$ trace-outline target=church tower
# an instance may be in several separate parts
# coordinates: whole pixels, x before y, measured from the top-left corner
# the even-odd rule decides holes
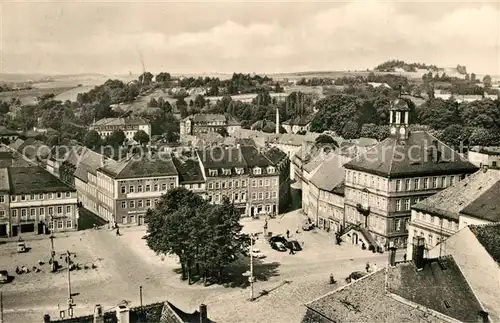
[[[390,129],[390,136],[399,140],[404,140],[408,139],[409,135],[409,115],[410,109],[407,102],[399,98],[392,103],[390,110],[390,123],[389,121]]]

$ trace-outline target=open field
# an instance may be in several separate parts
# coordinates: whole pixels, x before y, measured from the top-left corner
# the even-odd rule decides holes
[[[122,236],[116,236],[114,232],[105,229],[77,232],[54,240],[57,251],[78,250],[76,257],[97,262],[97,270],[72,272],[72,288],[74,293],[81,293],[75,297],[75,315],[91,314],[95,304],[102,304],[105,310],[110,310],[123,300],[131,301],[131,306],[139,306],[139,286],[143,285],[143,299],[145,303],[168,300],[185,311],[192,312],[202,303],[207,304],[209,317],[217,322],[299,322],[305,310],[304,304],[344,284],[343,279],[353,271],[363,269],[367,261],[376,262],[380,268],[387,263],[387,254],[376,254],[348,244],[334,245],[333,235],[325,232],[294,232],[304,217],[298,212],[293,212],[269,221],[269,231],[276,233],[285,233],[288,228],[293,234],[295,239],[304,243],[304,250],[293,255],[272,250],[264,239],[259,239],[254,246],[268,257],[254,262],[256,280],[255,289],[256,302],[249,302],[250,291],[244,273],[249,269],[248,258],[242,257],[228,271],[232,282],[226,286],[218,285],[204,286],[198,283],[191,285],[179,280],[179,265],[175,257],[161,257],[149,250],[142,238],[146,230],[142,227],[122,228]],[[43,281],[30,273],[25,276],[17,276],[12,283],[0,287],[4,294],[4,322],[39,322],[44,314],[49,313],[54,319],[65,306],[67,291],[64,282],[65,274],[50,274],[56,278],[46,277],[49,282]],[[28,243],[33,245],[33,250],[23,255],[34,259],[23,259],[5,250],[15,243],[1,245],[0,264],[8,264],[7,270],[12,271],[17,262],[33,263],[49,250],[50,241],[46,239]],[[244,219],[242,223],[246,232],[262,232],[263,220]],[[334,274],[340,284],[333,286],[328,283],[330,273]],[[267,295],[260,294],[264,290],[268,291]]]
[[[52,93],[56,95],[56,96],[73,88],[74,87],[54,87],[52,88],[36,88],[29,90],[10,91],[6,92],[0,92],[0,100],[4,101],[8,101],[14,98],[19,98],[23,104],[31,104],[36,103],[36,98],[43,95]]]

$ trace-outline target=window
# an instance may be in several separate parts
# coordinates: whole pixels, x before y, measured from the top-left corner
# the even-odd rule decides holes
[[[216,176],[218,175],[218,171],[216,170],[210,169],[209,172],[209,176]]]
[[[265,199],[269,199],[270,197],[270,192],[265,192]]]
[[[492,161],[492,167],[495,168],[497,167],[497,161]]]
[[[63,221],[57,221],[57,228],[59,229],[63,229]]]
[[[252,193],[251,198],[252,196],[252,200],[256,200],[257,196],[256,193]]]
[[[12,213],[12,217],[17,217],[17,210],[12,210],[11,215]]]
[[[263,193],[261,192],[258,193],[259,200],[262,200],[263,198]]]
[[[433,243],[433,236],[430,232],[428,236],[428,241],[429,245],[431,245],[432,247]]]
[[[430,178],[424,178],[423,185],[423,189],[428,189],[429,179]]]
[[[210,182],[208,186],[210,188],[208,189],[213,189],[213,183]]]
[[[16,201],[16,196],[11,196],[11,201]]]
[[[56,194],[57,198],[61,198],[62,196],[63,195],[59,192],[57,193]]]
[[[433,177],[432,182],[432,186],[433,188],[437,188],[437,181],[438,181],[437,177]]]
[[[356,184],[357,179],[356,172],[354,172],[353,175],[353,183]]]
[[[135,201],[129,201],[129,207],[131,208],[135,208]]]
[[[22,217],[26,217],[27,216],[27,212],[26,209],[21,209],[21,215]]]
[[[143,188],[142,185],[138,185],[137,190],[137,192],[143,192]]]
[[[395,219],[395,231],[401,231],[402,224],[402,220],[400,219]]]
[[[166,183],[162,183],[161,188],[162,191],[166,191],[167,189],[167,184]]]
[[[222,172],[223,170],[223,175],[227,175],[225,176],[231,175],[231,169],[223,169]]]
[[[238,188],[239,186],[239,181],[236,180],[234,183],[235,188]]]
[[[252,187],[257,187],[257,180],[253,179],[255,180],[252,180]]]
[[[72,221],[71,220],[67,220],[66,223],[66,227],[68,228],[72,228]]]
[[[419,189],[419,186],[420,182],[418,178],[414,179],[414,189],[417,190]]]
[[[143,200],[139,200],[138,202],[137,200],[137,206],[138,208],[142,208],[143,206]]]
[[[226,188],[226,182],[221,182],[221,188],[224,189]]]
[[[411,201],[409,198],[405,200],[405,210],[410,210]]]
[[[44,199],[44,194],[39,194],[39,199],[42,200]]]
[[[48,223],[48,228],[51,230],[53,230],[53,222],[51,221],[49,222]]]
[[[401,209],[401,200],[397,199],[399,200],[396,200],[396,211],[400,211]]]
[[[450,179],[450,186],[453,186],[455,183],[455,176],[451,176]]]
[[[126,201],[122,201],[121,203],[121,207],[124,209],[126,209],[127,205]]]
[[[45,208],[39,208],[39,212],[40,216],[43,216],[45,214],[44,210],[45,212]]]
[[[243,169],[241,168],[236,168],[236,174],[240,175],[243,174]]]
[[[30,195],[30,200],[35,200],[35,195],[33,194]]]
[[[265,186],[270,186],[270,181],[271,180],[267,179],[265,181]]]
[[[411,190],[410,183],[410,179],[406,179],[405,182],[405,190]]]
[[[247,184],[246,180],[242,180],[242,187],[246,187],[247,185]]]
[[[253,174],[256,175],[261,175],[261,171],[262,172],[260,168],[257,167],[253,169]]]
[[[396,191],[401,191],[401,180],[397,179],[399,180],[396,180]]]
[[[129,186],[129,193],[134,193],[134,186]]]
[[[228,184],[228,188],[230,188],[231,190],[232,186],[232,181],[229,181]]]
[[[154,202],[155,207],[158,202],[158,199],[156,198],[155,197]]]
[[[446,177],[444,176],[442,177],[441,178],[441,188],[445,188],[446,186]]]
[[[151,190],[151,185],[147,184],[149,185],[145,185],[145,192],[150,192]]]
[[[212,195],[209,195],[208,198],[209,202],[212,202],[213,200],[213,199]]]
[[[125,186],[121,186],[121,193],[124,193],[122,194],[126,193],[126,187]]]
[[[48,213],[49,215],[53,215],[54,213],[53,207],[49,207],[48,209]]]
[[[5,210],[0,210],[0,217],[5,217]]]
[[[154,184],[153,189],[154,191],[158,191],[159,189],[159,185],[158,184]]]
[[[277,186],[278,184],[278,180],[279,179],[275,178],[273,180],[273,186]]]
[[[21,199],[22,201],[26,200],[26,196],[25,195],[21,195]]]
[[[170,189],[173,189],[175,185],[174,183],[170,183]]]
[[[151,200],[147,199],[149,200],[146,200],[146,207],[150,207],[151,205]]]
[[[66,192],[65,195],[66,198],[70,198],[71,196],[71,192]]]
[[[238,193],[235,193],[234,196],[234,200],[238,200],[239,196]]]
[[[246,200],[246,194],[245,193],[241,193],[241,200],[244,201]]]
[[[2,195],[0,195],[0,203],[4,203],[5,201],[5,197]]]
[[[58,214],[62,214],[63,212],[63,208],[60,206],[57,207],[57,212]]]
[[[215,184],[215,188],[218,189],[220,188],[220,182],[216,182]]]
[[[275,172],[275,168],[270,166],[271,167],[268,167],[267,171],[269,174],[273,174]]]
[[[32,208],[30,210],[30,216],[34,217],[35,215],[36,217],[36,209]]]

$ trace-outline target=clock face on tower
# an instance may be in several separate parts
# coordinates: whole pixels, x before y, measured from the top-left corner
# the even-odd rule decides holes
[[[395,127],[391,127],[390,133],[393,135],[396,134],[396,128]]]

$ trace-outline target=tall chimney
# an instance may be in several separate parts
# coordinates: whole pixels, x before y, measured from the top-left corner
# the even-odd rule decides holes
[[[199,307],[200,319],[200,323],[208,323],[207,306],[205,304],[201,304]]]
[[[276,108],[276,134],[279,134],[280,133],[280,129],[279,114],[279,110],[280,109]]]
[[[100,304],[97,304],[94,309],[94,316],[93,323],[104,323],[104,316],[102,308]]]
[[[418,271],[423,270],[424,266],[424,256],[425,242],[425,238],[423,237],[414,237],[413,242],[413,251],[412,260],[413,260]]]
[[[51,322],[51,318],[49,314],[45,314],[43,318],[43,322],[45,323],[49,323]]]

